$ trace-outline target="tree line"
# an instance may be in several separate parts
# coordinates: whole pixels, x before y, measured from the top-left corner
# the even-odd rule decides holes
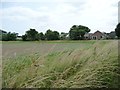
[[[0,40],[5,41],[16,41],[16,39],[18,35],[18,33],[13,33],[9,32],[7,33],[8,32],[0,34],[0,38],[1,36]]]
[[[29,29],[31,30],[26,31],[25,35],[22,35],[22,40],[25,41],[30,41],[43,40],[59,40],[60,38],[59,32],[50,30],[50,29],[45,32],[47,33],[43,34],[43,32],[37,33],[39,32],[34,29]]]
[[[80,25],[74,25],[70,28],[69,33],[66,33],[62,32],[61,35],[58,31],[54,31],[49,29],[45,32],[45,34],[42,32],[39,33],[36,29],[31,29],[27,31],[26,32],[23,36],[22,34],[22,40],[25,41],[31,41],[46,40],[62,40],[66,39],[66,36],[69,35],[69,39],[72,40],[83,40],[84,38],[85,33],[87,33],[91,31],[88,27]],[[17,40],[18,33],[12,33],[10,32],[6,34],[2,34],[2,40],[5,41],[13,41]],[[120,24],[119,22],[115,29],[116,34],[119,39],[120,37]]]

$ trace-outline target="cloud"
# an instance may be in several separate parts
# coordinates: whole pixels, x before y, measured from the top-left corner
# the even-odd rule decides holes
[[[85,22],[82,20],[84,23],[85,24],[89,26],[89,28],[90,26],[93,32],[97,29],[101,30],[99,31],[104,31],[109,32],[110,30],[114,30],[114,26],[117,22],[117,16],[118,18],[117,13],[118,13],[117,11],[117,7],[116,7],[112,5],[117,3],[117,0],[110,0],[112,1],[106,0],[88,0],[86,4],[86,7],[82,13],[82,18],[84,18],[86,22]],[[112,24],[114,21],[114,25],[111,26],[111,22]]]
[[[15,21],[13,20],[30,20],[28,19],[35,21],[33,20],[37,20],[46,21],[48,13],[42,13],[38,11],[35,11],[29,8],[21,7],[10,7],[12,8],[8,8],[2,9],[2,14],[4,19],[5,18]]]
[[[6,3],[6,6],[3,5],[2,11],[0,15],[2,14],[2,19],[4,22],[4,26],[7,30],[10,26],[14,26],[18,31],[22,29],[25,31],[25,30],[23,29],[32,27],[45,32],[48,28],[55,30],[61,31],[68,32],[71,26],[75,24],[81,25],[85,25],[89,27],[92,31],[93,32],[97,30],[109,32],[112,30],[114,30],[114,26],[116,26],[117,22],[118,13],[117,9],[118,7],[116,6],[118,2],[118,0],[76,0],[50,0],[52,1],[45,0],[39,1],[41,0],[9,0],[9,1],[10,2],[15,4],[11,4],[9,3],[8,4],[8,0],[2,0],[2,2]],[[23,33],[23,31],[20,31],[20,33]],[[23,24],[22,22],[24,22],[24,26]],[[12,23],[7,23],[10,22]]]
[[[15,20],[29,20],[43,22],[41,21],[46,22],[52,22],[57,23],[61,21],[62,20],[64,20],[64,18],[68,17],[68,18],[73,16],[79,12],[79,7],[72,6],[74,5],[71,3],[60,3],[56,5],[54,5],[54,8],[51,8],[49,5],[47,6],[40,7],[35,10],[31,8],[21,6],[17,6],[13,7],[5,8],[2,9],[3,13],[3,18],[6,18],[14,21]],[[80,8],[82,6],[81,4]]]
[[[1,2],[60,2],[58,3],[63,2],[80,2],[78,3],[86,1],[88,0],[1,0]]]

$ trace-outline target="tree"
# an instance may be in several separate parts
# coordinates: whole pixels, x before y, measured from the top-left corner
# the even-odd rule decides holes
[[[119,40],[120,38],[120,24],[119,22],[115,29],[116,36],[117,36]]]
[[[18,35],[18,33],[13,33],[9,32],[7,33],[2,35],[2,41],[16,41],[16,39]]]
[[[40,33],[39,34],[39,40],[45,40],[45,36],[42,32]]]
[[[85,33],[91,32],[90,31],[90,29],[88,27],[80,25],[73,25],[70,29],[69,33],[70,39],[75,40],[85,39],[84,38]]]
[[[48,29],[45,34],[46,39],[49,40],[59,40],[59,32],[50,30],[51,29]]]
[[[27,35],[25,34],[26,35],[22,35],[22,39],[23,41],[27,41]]]
[[[32,41],[38,40],[38,33],[35,29],[31,29],[27,31],[26,30],[27,40]],[[24,36],[23,35],[23,37],[24,37]]]
[[[7,34],[2,34],[2,39],[1,37],[2,41],[8,41],[8,39]]]
[[[59,32],[55,31],[53,31],[53,40],[59,40],[60,39],[59,34]]]
[[[9,32],[7,35],[9,41],[15,41],[17,37],[18,34],[17,33],[13,33]]]
[[[53,36],[52,33],[53,35],[52,30],[48,29],[45,34],[46,39],[48,40],[52,40]]]

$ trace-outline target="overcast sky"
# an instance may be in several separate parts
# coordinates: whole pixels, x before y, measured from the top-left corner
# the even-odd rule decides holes
[[[90,28],[92,33],[96,31],[96,30],[100,30],[102,32],[107,32],[114,31],[115,28],[118,22],[118,1],[120,0],[1,0],[2,4],[1,2],[2,6],[0,8],[0,21],[2,21],[2,23],[0,25],[0,29],[2,29],[8,31],[20,33],[18,34],[21,35],[25,34],[25,31],[30,30],[28,29],[33,28],[40,32],[44,32],[49,29],[54,30],[61,32],[69,32],[69,31],[73,24],[74,25],[82,25],[86,26]]]

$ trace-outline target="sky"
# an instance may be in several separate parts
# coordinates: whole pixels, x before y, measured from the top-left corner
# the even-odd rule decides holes
[[[120,23],[120,0],[118,3],[118,23]]]
[[[39,32],[43,32],[44,33],[49,29],[60,32],[69,32],[70,28],[74,25],[81,25],[89,27],[91,29],[91,33],[93,33],[98,30],[102,32],[108,32],[114,31],[115,28],[118,23],[118,4],[119,0],[1,0],[0,7],[0,29],[7,31],[19,33],[19,35],[21,35],[25,34],[26,31],[30,29],[30,28],[35,29]]]

